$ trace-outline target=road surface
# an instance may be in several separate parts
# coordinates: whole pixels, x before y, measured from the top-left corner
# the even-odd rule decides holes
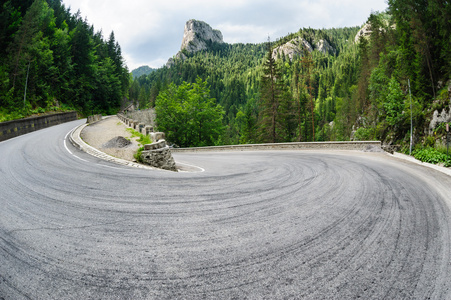
[[[356,299],[451,299],[450,177],[435,171],[379,153],[347,152],[279,151],[175,154],[176,161],[199,167],[194,172],[176,173],[167,171],[139,169],[112,164],[76,150],[67,140],[67,133],[83,121],[77,121],[42,130],[0,143],[0,299]]]

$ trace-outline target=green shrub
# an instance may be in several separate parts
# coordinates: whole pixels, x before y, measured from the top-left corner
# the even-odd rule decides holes
[[[413,156],[420,161],[434,164],[443,163],[447,167],[451,166],[451,161],[450,157],[434,148],[430,147],[425,147],[427,148],[423,148],[415,149],[412,153]]]
[[[434,147],[435,143],[435,138],[432,136],[427,136],[424,141],[424,145],[426,148],[430,148]]]
[[[134,137],[138,137],[140,138],[136,140],[142,145],[149,144],[153,143],[152,142],[152,141],[148,135],[144,135],[135,130],[131,128],[127,128],[127,131],[131,133],[132,134],[132,138]]]
[[[361,127],[357,129],[355,133],[355,139],[359,141],[367,141],[374,140],[376,135],[376,129],[374,128],[367,128]]]
[[[137,161],[142,163],[143,161],[141,156],[142,152],[143,150],[144,152],[144,147],[140,147],[134,155],[134,157],[136,160]]]

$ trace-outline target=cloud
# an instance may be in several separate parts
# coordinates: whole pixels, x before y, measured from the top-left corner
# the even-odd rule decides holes
[[[80,9],[82,17],[87,17],[89,23],[94,25],[95,31],[102,30],[104,37],[108,38],[111,31],[114,31],[116,39],[119,43],[130,70],[145,64],[155,67],[161,67],[167,60],[179,51],[183,35],[184,24],[190,19],[195,19],[204,21],[222,32],[226,42],[233,43],[258,43],[266,41],[268,35],[274,40],[304,27],[319,28],[324,28],[352,26],[360,26],[366,21],[371,11],[383,11],[387,6],[384,0],[365,1],[357,0],[286,0],[279,2],[264,0],[222,0],[218,1],[204,0],[193,0],[189,1],[179,0],[127,0],[63,0],[66,6],[72,6],[71,12],[75,12]]]

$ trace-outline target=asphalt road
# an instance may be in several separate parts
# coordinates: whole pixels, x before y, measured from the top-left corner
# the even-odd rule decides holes
[[[289,151],[175,154],[176,161],[202,167],[204,172],[178,173],[124,167],[100,160],[77,150],[65,140],[67,132],[81,122],[77,121],[42,130],[0,143],[0,299],[17,299],[303,299],[451,299],[451,274],[450,177],[415,164],[399,161],[381,153]]]

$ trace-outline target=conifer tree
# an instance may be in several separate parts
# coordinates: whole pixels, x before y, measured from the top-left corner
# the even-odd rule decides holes
[[[274,143],[281,140],[280,133],[282,129],[282,115],[280,111],[280,107],[286,95],[283,86],[284,86],[281,72],[272,54],[271,42],[270,44],[269,40],[267,45],[268,49],[265,62],[263,68],[263,75],[261,78],[259,110],[259,133],[260,141]]]

